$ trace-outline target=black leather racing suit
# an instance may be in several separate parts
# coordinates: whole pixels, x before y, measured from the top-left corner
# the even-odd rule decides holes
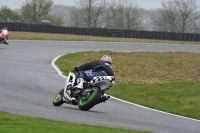
[[[111,66],[110,62],[106,61],[98,60],[94,61],[93,61],[89,63],[84,64],[78,67],[75,67],[75,70],[78,71],[82,71],[83,75],[84,75],[84,79],[89,80],[87,76],[84,72],[84,71],[91,70],[93,71],[91,72],[95,72],[99,73],[100,76],[107,76],[105,75],[110,76],[114,76],[114,73]]]

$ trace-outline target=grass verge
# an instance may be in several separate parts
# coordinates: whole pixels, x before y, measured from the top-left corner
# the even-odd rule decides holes
[[[132,102],[156,109],[180,115],[197,119],[200,119],[200,92],[199,88],[200,84],[200,54],[192,53],[152,53],[134,52],[130,53],[102,51],[98,52],[84,52],[68,54],[58,59],[56,63],[66,76],[71,69],[75,66],[100,58],[102,55],[107,54],[111,55],[113,58],[113,67],[115,74],[116,79],[117,79],[116,83],[107,93],[113,96]]]
[[[200,102],[199,104],[200,96],[199,98],[200,93],[199,89],[200,83],[186,82],[169,83],[161,84],[130,84],[126,83],[118,82],[114,87],[106,93],[121,99],[142,105],[148,107],[175,114],[192,118],[199,119],[200,121]]]
[[[66,122],[56,121],[39,118],[32,117],[28,117],[10,114],[2,112],[0,112],[0,132],[3,133],[25,133],[23,132],[30,133],[56,133],[54,132],[65,133],[67,132],[72,133],[123,133],[149,133],[151,132],[142,131],[138,131],[128,130],[116,128],[111,128],[99,126],[91,126],[82,124],[78,124]]]
[[[155,43],[172,44],[200,44],[200,42],[196,42],[182,41],[177,41],[159,40],[144,39],[126,38],[122,38],[106,37],[88,36],[79,35],[63,34],[59,34],[45,33],[21,32],[16,32],[10,31],[10,34],[9,39],[26,40],[50,40],[67,41],[91,41],[108,42],[125,42],[142,43]]]

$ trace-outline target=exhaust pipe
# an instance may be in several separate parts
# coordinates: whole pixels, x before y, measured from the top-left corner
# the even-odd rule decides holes
[[[108,99],[111,97],[108,95],[105,97]]]

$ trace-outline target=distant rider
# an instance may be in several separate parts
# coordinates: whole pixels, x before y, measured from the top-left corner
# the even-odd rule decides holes
[[[7,30],[2,30],[4,29],[0,30],[0,41],[5,44],[8,45],[7,39],[8,35]]]

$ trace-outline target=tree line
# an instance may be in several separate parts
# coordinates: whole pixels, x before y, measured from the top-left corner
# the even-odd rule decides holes
[[[55,25],[59,25],[75,27],[88,28],[105,28],[116,29],[137,30],[162,31],[169,32],[192,33],[196,33],[200,32],[200,13],[198,5],[196,0],[174,0],[162,1],[162,9],[150,10],[146,10],[138,7],[137,3],[133,3],[132,0],[75,0],[77,6],[73,7],[62,5],[53,5],[53,0],[27,0],[22,6],[20,10],[16,11],[11,10],[7,7],[2,7],[0,10],[0,21],[11,22],[39,23],[43,20],[47,20],[51,21]]]

